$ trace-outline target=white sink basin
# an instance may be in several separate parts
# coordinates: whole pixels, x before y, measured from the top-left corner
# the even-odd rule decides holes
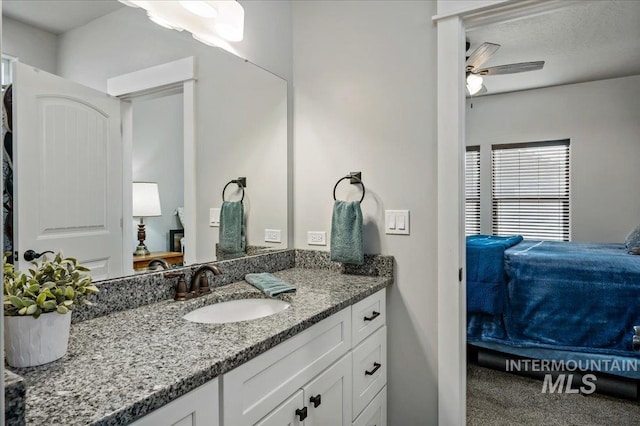
[[[249,320],[265,317],[278,313],[288,308],[290,304],[281,300],[275,299],[240,299],[208,305],[190,312],[183,317],[186,320],[193,322],[210,324],[215,323],[219,324]]]

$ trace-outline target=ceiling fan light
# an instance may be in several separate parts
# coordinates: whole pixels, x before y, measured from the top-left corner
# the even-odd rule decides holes
[[[215,18],[218,16],[218,12],[216,8],[212,6],[209,2],[201,0],[180,0],[179,2],[182,7],[188,11],[196,15],[206,18]]]
[[[483,79],[481,76],[471,73],[467,76],[466,80],[467,90],[469,91],[470,95],[474,95],[478,93],[482,88],[483,83]]]

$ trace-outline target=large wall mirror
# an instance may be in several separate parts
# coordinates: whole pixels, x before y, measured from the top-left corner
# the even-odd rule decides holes
[[[31,249],[37,252],[62,249],[91,267],[95,279],[113,278],[134,273],[134,265],[143,272],[146,260],[135,256],[139,218],[132,211],[133,182],[153,182],[157,191],[161,211],[145,214],[146,246],[152,254],[174,263],[203,263],[225,258],[217,248],[219,228],[216,219],[226,184],[241,177],[247,178],[243,201],[246,245],[243,255],[287,248],[287,83],[283,79],[239,57],[196,41],[187,33],[165,29],[150,21],[143,10],[126,7],[117,1],[8,1],[2,2],[3,58],[3,93],[12,83],[12,93],[4,96],[6,105],[10,97],[13,117],[3,130],[5,154],[5,178],[13,189],[5,193],[5,251],[13,251],[15,262],[24,262],[24,251]],[[191,92],[185,93],[181,84],[118,97],[108,96],[108,80],[174,62],[193,57],[195,74]],[[193,128],[192,164],[185,169],[185,129]],[[233,183],[225,192],[226,201],[240,201],[243,192]],[[185,110],[185,105],[192,105],[191,117]],[[184,116],[193,118],[185,124]]]

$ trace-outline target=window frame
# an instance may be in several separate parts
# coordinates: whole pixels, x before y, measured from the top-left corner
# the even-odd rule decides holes
[[[523,234],[526,239],[543,240],[571,241],[572,237],[571,214],[571,144],[569,139],[546,141],[517,143],[495,144],[491,145],[491,186],[490,190],[491,202],[491,230],[493,235],[499,235],[501,226],[497,206],[502,201],[507,203],[511,200],[515,203],[530,201],[532,203],[558,203],[558,209],[564,212],[557,218],[561,224],[559,232],[552,236],[541,234],[535,235],[535,226],[525,230],[519,229],[502,234]],[[566,188],[566,196],[542,196],[496,197],[496,151],[503,151],[513,149],[544,148],[546,147],[566,147],[566,152],[563,163],[565,164],[564,173],[566,180],[558,184],[558,188]],[[528,192],[532,191],[533,186],[524,190]],[[557,158],[559,162],[563,160],[562,156]],[[532,231],[533,235],[527,235],[528,231]]]
[[[481,154],[480,145],[475,145],[471,146],[466,146],[465,155],[465,208],[464,210],[465,218],[464,222],[465,226],[465,236],[473,235],[477,235],[481,234],[481,215],[482,217],[481,204],[482,185],[481,176]],[[468,180],[469,176],[468,169],[468,160],[469,162],[468,153],[477,152],[477,197],[468,197]],[[475,202],[477,199],[477,228],[474,228],[470,233],[468,220],[469,216],[468,204],[470,200]]]

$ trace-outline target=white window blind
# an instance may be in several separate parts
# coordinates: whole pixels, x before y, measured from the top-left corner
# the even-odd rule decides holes
[[[568,140],[492,146],[492,177],[493,235],[507,235],[520,234],[529,239],[554,240],[570,241],[570,145]]]
[[[480,234],[480,153],[479,146],[471,146],[466,148],[465,161],[465,231],[466,235],[473,235]]]

